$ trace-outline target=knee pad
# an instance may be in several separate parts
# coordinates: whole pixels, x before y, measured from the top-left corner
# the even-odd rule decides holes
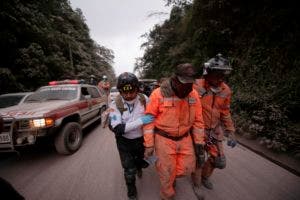
[[[225,156],[217,156],[219,157],[215,157],[214,162],[214,166],[215,168],[224,169],[226,166],[226,160]]]

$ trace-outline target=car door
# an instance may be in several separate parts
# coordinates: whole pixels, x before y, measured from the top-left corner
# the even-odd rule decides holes
[[[92,111],[92,107],[91,94],[89,92],[88,87],[84,86],[81,86],[80,91],[80,99],[82,106],[80,110],[80,113],[83,124],[93,117]]]
[[[99,90],[95,87],[88,87],[88,90],[91,95],[92,111],[91,110],[92,117],[97,117],[99,114],[99,112],[101,108],[102,104],[100,102],[101,94],[100,96]]]

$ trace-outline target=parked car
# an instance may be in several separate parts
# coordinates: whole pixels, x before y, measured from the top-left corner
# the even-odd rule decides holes
[[[22,104],[27,97],[33,93],[34,92],[21,92],[19,93],[12,93],[4,94],[0,95],[0,108],[4,108],[16,105]]]
[[[48,86],[44,86],[40,88],[26,99],[22,104],[2,109],[0,113],[3,118],[4,124],[4,129],[0,136],[0,151],[15,151],[16,147],[35,144],[40,137],[53,137],[55,147],[58,153],[65,154],[71,154],[78,150],[82,143],[82,130],[94,122],[101,122],[101,115],[107,107],[107,96],[100,93],[98,87],[86,84],[82,84],[76,80],[68,80],[64,81],[51,81]]]
[[[116,96],[120,95],[119,94],[119,90],[115,87],[112,87],[110,90],[110,100],[115,100]]]

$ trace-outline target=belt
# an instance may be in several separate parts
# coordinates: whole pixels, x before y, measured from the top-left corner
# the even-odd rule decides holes
[[[184,134],[181,136],[175,137],[177,136],[170,136],[169,133],[163,130],[159,129],[155,127],[155,133],[159,134],[159,135],[172,140],[175,141],[179,141],[185,137],[186,137],[188,136],[190,132],[189,131]]]

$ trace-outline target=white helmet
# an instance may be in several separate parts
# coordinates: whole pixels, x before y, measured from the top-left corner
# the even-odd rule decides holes
[[[231,65],[230,67],[229,61],[222,56],[222,54],[218,53],[215,57],[210,59],[206,62],[204,63],[203,74],[204,75],[206,75],[213,71],[219,71],[225,74],[229,74],[232,70]]]

